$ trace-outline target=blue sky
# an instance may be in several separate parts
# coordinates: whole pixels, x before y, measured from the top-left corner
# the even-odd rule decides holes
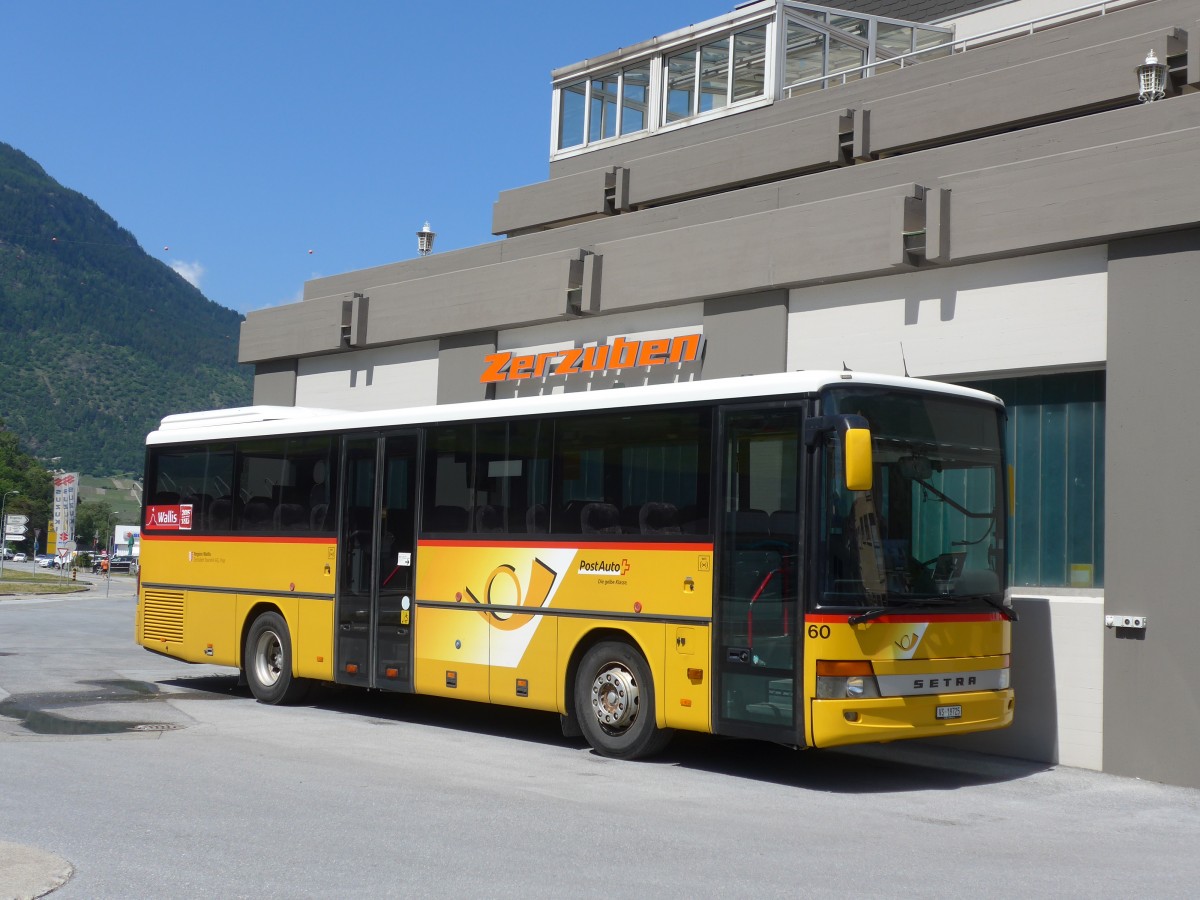
[[[0,6],[0,139],[32,157],[56,180],[96,201],[156,257],[192,279],[211,300],[242,312],[297,301],[305,280],[416,257],[416,231],[429,219],[439,252],[490,242],[492,204],[502,190],[542,181],[548,175],[551,70],[732,11],[737,0],[611,0],[602,4],[466,0],[458,3],[187,0],[88,2],[82,0],[12,0]]]

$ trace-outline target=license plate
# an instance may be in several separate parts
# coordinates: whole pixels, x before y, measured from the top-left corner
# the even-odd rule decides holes
[[[940,720],[947,719],[958,719],[962,717],[962,709],[961,705],[955,705],[951,706],[940,706],[936,707],[936,718]]]

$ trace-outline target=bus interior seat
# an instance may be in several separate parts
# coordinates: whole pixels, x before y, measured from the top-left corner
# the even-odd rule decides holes
[[[438,505],[433,508],[428,526],[428,530],[432,532],[463,533],[468,531],[470,519],[469,513],[465,508],[447,505]]]
[[[674,504],[664,502],[650,501],[641,506],[638,517],[639,531],[644,534],[678,534],[682,532],[678,522],[678,510]]]
[[[270,499],[263,497],[251,497],[245,504],[240,517],[242,525],[251,528],[260,528],[270,523],[273,517],[274,507]]]
[[[614,504],[601,502],[594,502],[582,507],[580,519],[583,534],[618,534],[622,533],[619,510]]]
[[[549,518],[548,511],[545,505],[540,503],[532,505],[525,513],[526,533],[547,533],[549,529]]]
[[[328,507],[328,503],[316,503],[311,506],[309,517],[309,528],[313,531],[328,531],[328,526],[327,521]]]
[[[490,504],[475,507],[475,532],[480,533],[502,533],[506,531],[505,523],[504,508]]]
[[[296,530],[304,527],[307,523],[306,509],[303,505],[295,503],[280,503],[276,508],[273,515],[273,525],[280,530]]]
[[[792,545],[798,536],[798,514],[793,510],[777,510],[769,513],[769,525],[771,536]]]
[[[208,515],[208,527],[217,530],[226,530],[230,528],[233,503],[231,496],[226,495],[215,499],[209,506]]]

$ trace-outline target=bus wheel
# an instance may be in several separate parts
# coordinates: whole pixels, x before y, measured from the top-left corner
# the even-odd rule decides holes
[[[270,611],[260,614],[248,632],[243,660],[245,674],[252,693],[259,702],[274,705],[294,703],[302,699],[310,687],[308,680],[292,677],[292,653],[290,635],[286,622],[280,614]]]
[[[674,732],[658,728],[655,721],[654,689],[648,665],[638,651],[623,642],[603,642],[590,649],[580,663],[575,685],[575,708],[578,721],[587,741],[599,755],[621,759],[632,759],[652,755],[665,747]]]

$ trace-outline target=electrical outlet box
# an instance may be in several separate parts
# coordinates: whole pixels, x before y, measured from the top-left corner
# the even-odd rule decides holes
[[[1146,616],[1130,615],[1105,615],[1105,621],[1106,627],[1111,628],[1115,627],[1120,628],[1145,629],[1147,625],[1148,618]]]

